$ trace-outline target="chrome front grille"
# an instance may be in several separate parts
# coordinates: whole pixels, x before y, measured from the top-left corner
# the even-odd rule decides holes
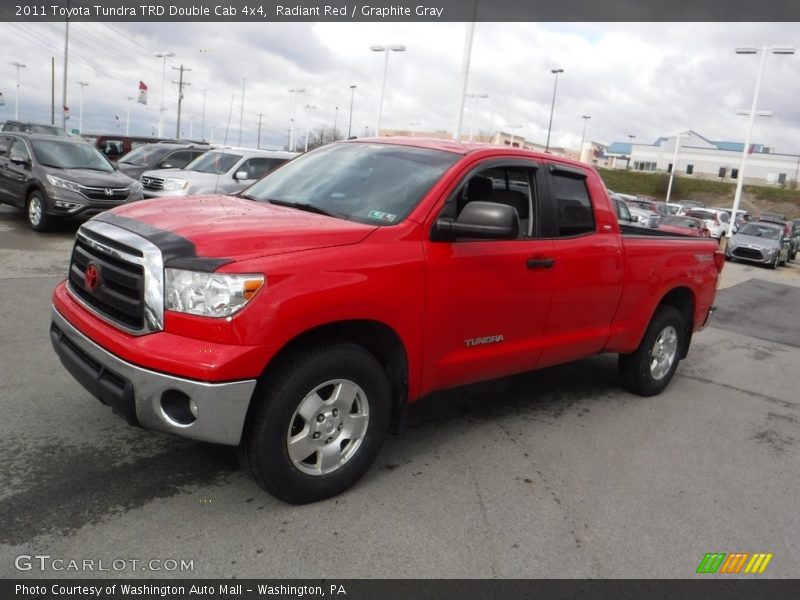
[[[143,188],[149,190],[159,191],[164,189],[164,178],[142,176],[140,179],[140,182]]]

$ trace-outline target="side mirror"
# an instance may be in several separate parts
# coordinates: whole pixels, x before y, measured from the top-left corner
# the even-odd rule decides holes
[[[15,164],[16,165],[24,166],[29,169],[30,169],[31,165],[30,160],[28,159],[17,157],[10,157],[9,159],[11,163]]]
[[[481,201],[468,202],[455,221],[450,218],[438,218],[435,228],[441,239],[454,239],[458,237],[467,237],[483,239],[513,239],[519,235],[519,218],[516,209],[508,205]]]
[[[245,180],[249,178],[248,173],[247,171],[237,171],[234,175],[234,179],[239,180]]]
[[[159,165],[158,165],[160,169],[169,169],[174,168],[174,165],[166,161],[159,163]]]

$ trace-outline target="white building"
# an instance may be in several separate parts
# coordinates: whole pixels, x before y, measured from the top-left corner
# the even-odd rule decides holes
[[[677,160],[676,174],[701,178],[728,181],[737,181],[744,144],[740,142],[712,141],[691,130],[680,134]],[[652,144],[640,144],[628,142],[614,142],[607,148],[611,168],[626,169],[654,172],[671,172],[677,136],[668,137],[660,137]],[[751,144],[745,170],[745,183],[782,185],[797,181],[800,174],[800,155],[774,153],[771,148],[758,144]]]

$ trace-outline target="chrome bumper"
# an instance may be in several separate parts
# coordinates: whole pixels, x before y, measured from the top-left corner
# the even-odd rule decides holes
[[[199,440],[228,445],[238,445],[256,380],[244,380],[226,383],[209,383],[176,377],[139,367],[121,359],[96,344],[76,329],[53,306],[52,313],[51,341],[64,366],[84,387],[104,403],[112,406],[132,424],[137,424],[144,428]],[[180,423],[165,412],[164,400],[182,394],[193,402],[192,423]]]

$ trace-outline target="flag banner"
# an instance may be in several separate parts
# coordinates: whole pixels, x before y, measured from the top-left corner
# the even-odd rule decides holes
[[[63,111],[66,119],[70,118],[69,111],[69,107],[65,105],[63,107]]]
[[[137,102],[146,105],[147,103],[147,97],[148,87],[144,82],[140,81],[139,84],[139,93]]]

